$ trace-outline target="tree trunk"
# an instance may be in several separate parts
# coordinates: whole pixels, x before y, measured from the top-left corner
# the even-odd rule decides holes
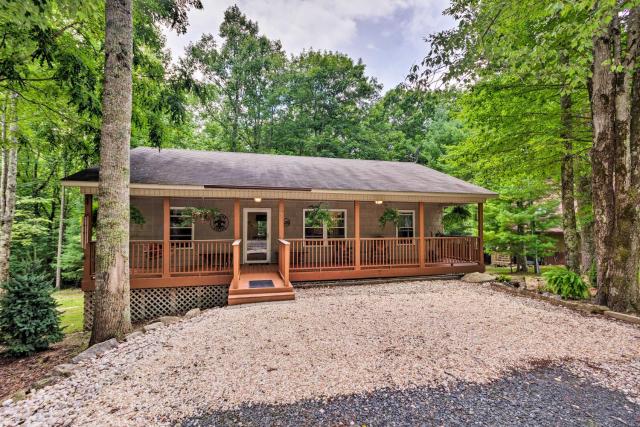
[[[562,125],[561,137],[563,141],[565,152],[561,164],[561,197],[564,241],[566,252],[566,259],[567,267],[572,271],[579,272],[580,266],[579,241],[577,229],[575,206],[574,181],[574,165],[572,137],[572,123],[571,112],[572,102],[570,94],[563,94],[560,101],[561,109],[561,127]]]
[[[9,277],[10,257],[12,230],[15,212],[17,177],[18,150],[17,145],[18,120],[16,95],[15,93],[12,97],[9,113],[7,115],[7,105],[3,113],[3,139],[4,145],[2,148],[2,166],[0,182],[0,283],[6,282]],[[7,122],[10,122],[8,134],[6,133],[7,126]]]
[[[626,18],[626,34],[621,27],[621,15],[614,13],[612,21],[594,38],[593,83],[592,106],[594,137],[592,152],[592,184],[594,212],[594,224],[598,278],[598,302],[618,311],[640,310],[640,288],[638,282],[638,275],[640,264],[640,170],[640,70],[635,68],[640,48],[640,8],[636,7],[630,10]],[[622,65],[623,71],[613,71],[611,65]],[[627,53],[623,51],[623,46],[629,46]],[[621,42],[625,34],[627,43]]]
[[[131,124],[132,96],[132,0],[106,0],[105,61],[100,156],[100,171],[98,193],[99,202],[96,237],[96,267],[94,300],[95,308],[91,344],[97,343],[115,337],[121,337],[131,329],[130,314],[129,265],[129,151]]]
[[[56,264],[55,285],[56,289],[60,290],[61,286],[61,261],[63,242],[64,235],[65,205],[65,187],[61,185],[60,192],[60,211],[58,233],[57,251],[56,258]]]
[[[587,176],[583,176],[578,179],[577,203],[578,205],[578,210],[581,214],[580,241],[581,245],[581,269],[580,273],[584,275],[589,273],[595,260],[595,244],[593,234],[593,219],[591,214],[592,210],[592,196],[590,178]],[[594,282],[591,286],[597,286]]]

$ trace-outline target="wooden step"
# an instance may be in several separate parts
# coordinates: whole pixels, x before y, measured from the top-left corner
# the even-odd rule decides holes
[[[243,295],[259,293],[278,293],[292,290],[293,287],[277,286],[276,287],[264,288],[240,288],[242,289],[234,288],[229,288],[229,295]]]
[[[295,295],[293,290],[285,290],[281,287],[282,291],[273,293],[258,292],[251,294],[229,295],[228,300],[228,305],[235,305],[249,303],[253,303],[274,301],[278,301],[295,300]]]

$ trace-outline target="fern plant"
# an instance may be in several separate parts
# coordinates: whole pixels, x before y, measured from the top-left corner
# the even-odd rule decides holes
[[[398,209],[392,208],[386,208],[383,213],[379,218],[379,224],[381,229],[384,229],[387,223],[391,223],[397,227],[400,225],[400,214]]]
[[[564,298],[579,299],[587,299],[590,295],[588,286],[578,274],[564,268],[553,268],[544,273],[543,274],[547,282],[546,289],[548,291],[561,296]]]
[[[310,206],[308,211],[306,212],[305,223],[307,227],[319,228],[324,226],[331,227],[333,226],[335,220],[330,210],[322,204]]]
[[[502,283],[510,283],[512,280],[511,276],[504,274],[500,274],[496,277],[496,281]]]

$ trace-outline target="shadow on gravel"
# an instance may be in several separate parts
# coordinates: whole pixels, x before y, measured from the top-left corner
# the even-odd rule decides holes
[[[306,400],[286,405],[263,405],[243,406],[236,410],[216,412],[202,417],[184,420],[177,424],[187,427],[222,425],[296,426],[303,425],[423,425],[524,425],[555,426],[560,425],[635,426],[640,425],[640,407],[627,400],[623,394],[590,383],[589,379],[581,379],[559,367],[542,367],[526,372],[520,372],[485,386],[471,385],[460,385],[449,392],[441,389],[419,388],[408,390],[393,390],[383,389],[373,393],[334,397],[325,402]]]

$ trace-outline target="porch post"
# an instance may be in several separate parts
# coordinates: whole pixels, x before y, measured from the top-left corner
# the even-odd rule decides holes
[[[278,202],[278,239],[283,240],[285,239],[285,226],[284,222],[285,218],[285,208],[284,201],[285,200],[281,199]]]
[[[478,203],[478,243],[479,247],[478,248],[479,264],[483,273],[485,270],[484,260],[483,241],[483,203]]]
[[[354,250],[355,270],[361,270],[360,247],[360,202],[356,200],[354,203],[354,235],[355,239]]]
[[[426,256],[425,247],[426,242],[425,239],[425,209],[424,202],[419,202],[419,216],[418,214],[419,220],[419,264],[421,268],[425,267]]]
[[[92,212],[93,198],[92,194],[85,194],[84,199],[83,235],[84,264],[83,265],[83,287],[89,287],[91,282],[91,270],[92,258],[91,249],[92,227],[93,229],[92,220]]]
[[[239,240],[240,238],[240,203],[239,199],[235,199],[234,202],[234,240]]]
[[[171,262],[170,257],[171,253],[170,242],[170,201],[169,197],[163,197],[163,253],[162,251],[163,256],[162,267],[162,278],[168,278],[170,274],[170,264]]]

